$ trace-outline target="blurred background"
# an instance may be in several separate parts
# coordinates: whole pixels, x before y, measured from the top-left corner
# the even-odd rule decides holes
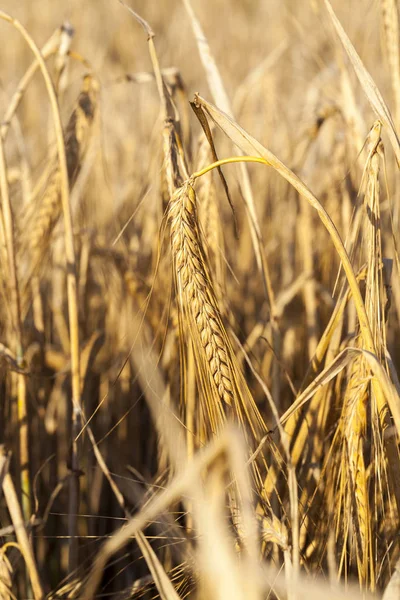
[[[63,125],[68,130],[89,70],[100,83],[99,93],[90,97],[99,119],[89,134],[74,131],[79,144],[86,134],[89,139],[71,195],[79,279],[78,291],[84,406],[102,453],[132,512],[143,506],[154,491],[167,484],[170,468],[144,398],[145,390],[137,372],[137,355],[150,348],[157,354],[156,367],[171,387],[172,406],[184,413],[180,391],[179,331],[173,289],[168,240],[164,238],[163,217],[168,201],[164,184],[160,106],[144,31],[118,0],[2,0],[0,8],[22,22],[40,48],[66,20],[73,28],[72,52],[58,92]],[[237,122],[301,176],[327,210],[345,240],[351,230],[366,154],[360,159],[364,141],[376,118],[336,38],[320,0],[191,0],[226,87]],[[42,206],[55,157],[55,138],[48,98],[41,76],[36,75],[22,96],[6,145],[16,236],[18,275],[21,281],[24,356],[31,375],[27,379],[27,416],[29,444],[32,512],[44,525],[34,536],[38,565],[49,589],[61,589],[63,580],[73,587],[87,573],[101,542],[126,519],[102,475],[87,439],[82,442],[81,497],[77,535],[82,561],[74,572],[69,565],[68,484],[72,436],[69,343],[61,210],[41,229]],[[291,405],[334,308],[339,259],[316,213],[306,209],[293,189],[271,169],[249,165],[257,213],[279,313],[279,343],[276,347],[269,323],[270,306],[257,268],[237,170],[224,168],[235,209],[239,236],[219,179],[213,178],[219,208],[210,219],[199,191],[202,228],[219,298],[225,302],[223,317],[247,349],[263,380],[271,388],[280,415]],[[182,123],[187,124],[184,145],[190,174],[212,158],[201,150],[204,137],[189,104],[196,92],[213,101],[186,9],[180,0],[126,0],[152,27],[161,68],[171,81]],[[332,0],[332,4],[345,29],[391,108],[396,105],[386,55],[379,0]],[[1,21],[0,106],[3,114],[33,57],[26,43],[9,24]],[[173,517],[155,523],[151,539],[169,574],[184,561],[184,541],[173,527],[183,524],[180,505]],[[132,590],[133,583],[149,574],[135,544],[117,557],[104,578],[104,594]],[[1,436],[16,458],[11,469],[17,482],[20,422],[15,406],[16,384],[5,368],[1,380],[2,407]],[[394,365],[400,360],[398,338],[400,287],[395,284],[387,338]],[[326,569],[326,539],[314,556],[308,532],[303,532],[303,558],[319,573]],[[269,428],[273,422],[267,401],[252,373],[239,358],[255,401]],[[14,345],[6,280],[3,276],[2,339],[9,348]],[[387,170],[396,227],[400,217],[393,153],[387,151]],[[340,381],[321,441],[328,448],[339,416]],[[384,256],[394,256],[386,191],[382,206]],[[357,331],[355,311],[350,306],[338,342],[338,351]],[[232,156],[233,146],[219,131],[214,134],[219,157]],[[378,553],[382,564],[380,585],[389,578],[389,542]],[[44,242],[32,276],[30,235]],[[357,249],[352,256],[355,272],[360,271],[366,256]],[[13,556],[13,568],[17,574],[22,562]],[[7,510],[2,506],[2,522],[9,524]],[[184,595],[188,579],[184,571],[181,580]],[[137,589],[147,593],[145,578]],[[55,73],[55,60],[49,59],[49,69]]]

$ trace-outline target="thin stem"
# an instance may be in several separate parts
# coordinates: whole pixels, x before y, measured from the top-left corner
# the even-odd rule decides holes
[[[196,179],[206,174],[212,170],[221,166],[234,163],[248,162],[255,163],[259,163],[263,164],[267,166],[271,166],[269,162],[265,159],[261,157],[249,156],[238,156],[236,157],[231,157],[219,160],[208,165],[201,170],[192,174],[191,177],[192,179]]]
[[[33,595],[35,600],[43,600],[44,594],[33,552],[26,529],[23,516],[13,482],[8,470],[9,457],[6,452],[3,446],[0,447],[0,465],[2,488],[6,502],[20,550],[24,558],[27,569],[30,579]]]
[[[73,441],[71,467],[73,474],[71,478],[70,499],[69,511],[71,516],[69,520],[70,533],[69,566],[71,571],[75,570],[79,563],[77,550],[76,521],[77,507],[79,503],[79,457],[76,436],[81,426],[81,400],[80,363],[79,332],[77,297],[77,287],[76,266],[72,219],[69,200],[69,186],[64,137],[57,97],[52,80],[40,50],[22,24],[3,11],[0,11],[0,18],[10,23],[23,36],[36,58],[43,76],[50,102],[55,130],[61,182],[61,201],[63,209],[65,234],[65,243],[67,270],[67,287],[71,360],[72,398],[73,409],[72,414],[72,431]]]
[[[14,349],[19,370],[24,368],[24,352],[22,338],[20,295],[17,274],[14,233],[14,225],[7,178],[7,168],[3,140],[0,134],[0,183],[3,233],[7,251],[8,269],[8,284],[11,300],[12,331],[15,336]],[[20,373],[11,375],[17,378],[17,410],[19,430],[19,452],[22,505],[25,520],[29,520],[31,513],[31,491],[29,467],[30,462],[29,453],[29,439],[25,374]]]
[[[3,140],[5,140],[13,117],[17,110],[26,89],[39,67],[39,63],[36,59],[28,68],[27,70],[20,80],[16,90],[13,95],[1,124],[0,131]],[[56,52],[59,44],[60,30],[58,29],[49,39],[43,47],[41,53],[44,59],[46,59]]]

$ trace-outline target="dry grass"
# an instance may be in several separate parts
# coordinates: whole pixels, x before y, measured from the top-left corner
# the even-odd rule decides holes
[[[67,9],[59,2],[4,1],[0,13],[3,44],[0,146],[0,385],[1,409],[0,596],[8,599],[187,598],[232,600],[397,597],[399,573],[400,459],[400,348],[399,171],[400,155],[399,13],[396,1],[363,2],[360,10],[345,2],[231,1],[228,13],[226,3],[191,0],[144,2],[70,1]]]

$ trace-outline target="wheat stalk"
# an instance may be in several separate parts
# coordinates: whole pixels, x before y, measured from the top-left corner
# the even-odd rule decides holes
[[[385,47],[390,74],[395,104],[395,121],[397,126],[399,125],[400,113],[400,54],[399,21],[399,14],[396,0],[381,0],[381,9]]]

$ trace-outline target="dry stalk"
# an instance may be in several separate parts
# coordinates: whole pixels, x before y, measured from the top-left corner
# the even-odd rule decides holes
[[[72,486],[70,497],[72,508],[70,512],[71,518],[70,569],[74,570],[78,564],[78,554],[75,534],[76,528],[76,522],[77,506],[79,502],[79,485],[78,481],[79,461],[75,438],[80,428],[81,403],[80,396],[81,392],[80,375],[79,325],[78,319],[76,270],[75,252],[71,213],[69,201],[69,175],[61,120],[55,92],[50,75],[40,51],[32,38],[20,22],[13,18],[3,11],[0,11],[0,18],[11,24],[22,36],[35,56],[43,76],[50,101],[56,134],[57,150],[59,159],[61,199],[64,217],[67,278],[68,307],[71,348],[72,394],[73,416],[72,429],[74,442],[72,456],[72,469],[75,476],[71,478]]]
[[[400,49],[399,26],[399,14],[397,0],[380,0],[383,26],[384,41],[387,59],[390,72],[393,94],[395,101],[395,124],[399,127],[400,111]]]
[[[42,600],[44,595],[33,552],[26,529],[24,520],[19,502],[11,476],[8,471],[9,460],[10,458],[2,445],[1,447],[0,468],[0,472],[2,483],[2,488],[18,542],[21,552],[24,558],[31,584],[35,600]]]
[[[9,291],[12,316],[12,325],[10,335],[10,341],[14,341],[17,363],[20,373],[11,375],[17,377],[17,407],[19,427],[20,469],[21,488],[23,512],[27,521],[31,515],[31,491],[29,467],[30,463],[29,452],[27,403],[25,377],[22,371],[24,367],[24,352],[22,334],[20,295],[15,253],[14,228],[14,222],[9,193],[7,177],[7,168],[3,141],[0,136],[0,185],[2,201],[1,207],[2,225],[3,229],[2,236],[5,240],[7,252],[8,275],[7,280]]]
[[[15,114],[27,88],[34,75],[39,68],[39,62],[35,59],[21,79],[7,109],[0,128],[0,132],[3,139],[5,141],[13,117]],[[47,59],[57,51],[62,33],[62,28],[58,28],[52,35],[41,50],[42,58]]]

